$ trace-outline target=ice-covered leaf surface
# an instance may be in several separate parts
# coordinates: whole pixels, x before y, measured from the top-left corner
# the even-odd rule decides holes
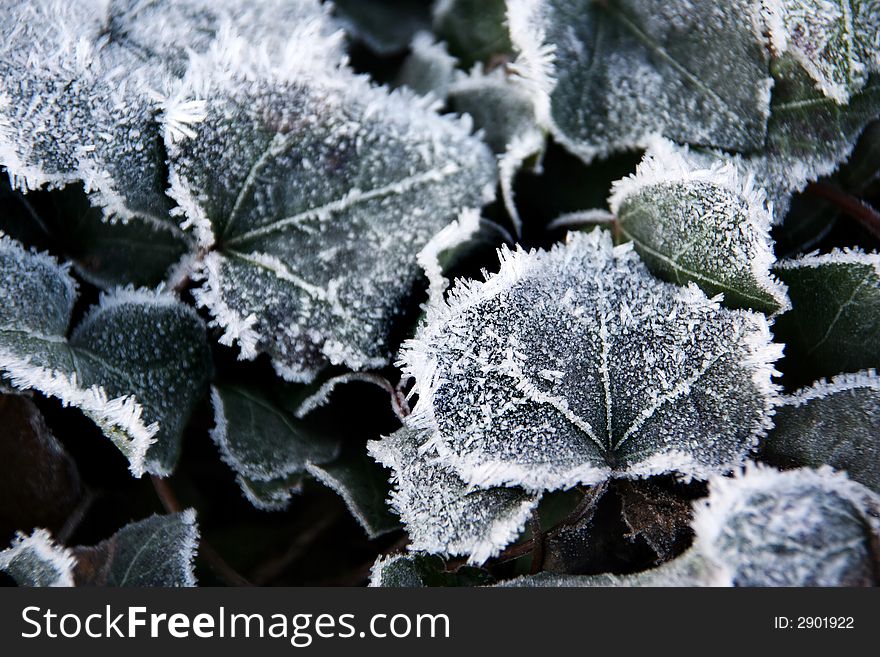
[[[370,587],[411,588],[429,586],[442,586],[446,587],[463,586],[480,586],[492,583],[493,579],[489,573],[481,569],[463,565],[453,572],[447,571],[443,560],[436,556],[421,554],[397,554],[386,557],[379,557],[371,569]]]
[[[211,389],[215,423],[210,435],[220,450],[222,458],[236,473],[245,496],[257,507],[267,510],[283,508],[289,501],[292,489],[296,489],[309,464],[327,463],[337,455],[339,448],[338,440],[316,435],[302,420],[297,419],[291,409],[284,407],[255,387],[236,385],[216,385]]]
[[[781,0],[777,3],[767,3],[774,15],[770,22],[770,38],[776,48],[793,56],[813,80],[817,88],[824,94],[842,105],[849,102],[851,95],[864,87],[869,73],[880,71],[880,10],[873,0]]]
[[[415,34],[430,27],[431,15],[429,2],[425,0],[335,0],[333,4],[335,8],[337,18],[350,36],[364,43],[378,55],[392,55],[406,50]]]
[[[194,407],[204,394],[211,367],[204,326],[195,312],[168,294],[140,290],[120,289],[103,296],[72,332],[68,332],[77,287],[65,268],[46,255],[29,252],[8,238],[1,238],[0,251],[0,295],[6,300],[0,309],[0,368],[5,379],[18,389],[33,389],[76,407],[92,419],[129,459],[132,472],[138,476],[145,471],[165,475],[173,469],[179,453],[181,435]]]
[[[588,0],[508,0],[512,41],[521,58],[534,60],[549,47],[556,53],[552,68],[544,67],[554,132],[563,145],[587,160],[644,144],[648,136],[656,132],[680,142],[745,152],[762,146],[765,137],[770,99],[769,56],[758,28],[759,3],[749,0],[734,0],[722,3],[657,0],[611,0],[605,3]],[[532,29],[521,31],[513,28],[518,19],[532,24]]]
[[[389,358],[388,331],[419,274],[415,253],[466,207],[479,207],[494,195],[494,164],[488,150],[468,134],[468,124],[434,115],[410,94],[371,87],[366,80],[328,65],[308,64],[308,55],[293,56],[285,68],[266,66],[260,56],[227,58],[234,43],[209,55],[190,77],[184,91],[212,98],[207,118],[193,128],[192,138],[170,142],[172,193],[199,234],[203,249],[214,249],[204,260],[203,285],[195,294],[224,330],[221,343],[238,343],[243,359],[267,352],[279,374],[289,380],[310,381],[327,362],[359,369],[386,364]]]
[[[873,370],[859,373],[840,375],[828,382],[822,381],[784,398],[775,415],[775,427],[764,445],[762,459],[782,467],[818,467],[826,464],[848,473],[850,478],[880,493],[880,378]]]
[[[378,462],[392,470],[394,487],[390,500],[391,506],[399,514],[410,537],[410,550],[445,555],[468,555],[470,563],[482,563],[517,538],[538,501],[538,497],[513,488],[476,489],[465,482],[453,471],[422,453],[426,435],[422,432],[404,428],[390,436],[368,443],[369,452]]]
[[[466,70],[479,63],[489,65],[493,63],[493,59],[502,59],[511,56],[512,46],[506,21],[506,4],[504,0],[440,0],[434,4],[434,30],[448,45],[450,51],[461,63],[462,68]]]
[[[785,368],[796,372],[798,380],[808,383],[822,377],[830,377],[840,373],[880,367],[880,255],[856,250],[836,250],[824,255],[813,254],[777,263],[775,273],[788,286],[792,309],[778,318],[774,330],[778,340],[786,344]]]
[[[351,513],[371,540],[401,527],[398,518],[389,511],[387,504],[389,490],[387,473],[364,453],[359,453],[344,456],[325,464],[309,463],[306,467],[308,473],[340,495]]]
[[[697,510],[694,523],[697,536],[695,548],[724,572],[733,586],[868,586],[876,584],[876,542],[880,524],[880,497],[827,466],[817,470],[803,469],[780,472],[774,469],[756,466],[733,478],[714,478],[710,485],[710,496]]]
[[[154,515],[146,519],[128,524],[108,539],[92,547],[77,547],[73,552],[78,562],[75,571],[76,586],[145,587],[192,587],[196,585],[193,563],[198,547],[199,533],[194,510],[188,509],[182,512],[166,515]]]
[[[774,279],[769,269],[774,259],[769,233],[772,217],[762,191],[754,186],[753,178],[741,174],[734,163],[718,161],[708,166],[668,141],[655,140],[635,174],[615,183],[609,203],[623,235],[634,242],[636,249],[650,269],[665,278],[681,284],[693,281],[709,295],[723,293],[726,305],[751,308],[768,313],[785,311],[789,306],[784,286]]]
[[[422,459],[437,459],[467,483],[479,486],[517,485],[536,491],[596,483],[610,476],[640,477],[669,472],[700,478],[738,466],[767,428],[776,393],[771,378],[781,348],[772,344],[765,317],[755,312],[725,310],[693,286],[682,288],[652,278],[629,243],[615,248],[607,232],[570,234],[569,242],[546,252],[502,251],[500,271],[483,282],[459,281],[444,302],[431,304],[415,338],[404,345],[401,361],[405,373],[414,376],[419,397],[409,424],[424,428],[429,438]]]
[[[58,586],[73,586],[73,570],[75,559],[69,550],[56,544],[45,529],[37,529],[30,535],[19,534],[13,541],[10,547],[0,552],[0,572],[4,572],[13,578],[19,586],[35,587]]]

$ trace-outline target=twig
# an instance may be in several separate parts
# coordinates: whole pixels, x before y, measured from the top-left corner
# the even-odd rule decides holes
[[[229,586],[252,586],[252,584],[233,569],[208,542],[201,538],[199,545],[199,554],[222,580]],[[151,479],[155,491],[164,509],[169,513],[181,513],[182,508],[175,494],[166,480],[152,474]]]
[[[832,203],[845,213],[858,221],[864,227],[880,240],[880,213],[875,208],[856,197],[825,182],[812,182],[806,189],[807,193],[824,199]]]
[[[308,529],[296,537],[284,554],[263,564],[253,574],[254,585],[263,586],[276,580],[288,567],[299,559],[313,542],[339,518],[338,510],[334,512],[322,514]]]

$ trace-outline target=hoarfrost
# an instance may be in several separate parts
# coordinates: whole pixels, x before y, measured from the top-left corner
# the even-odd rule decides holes
[[[546,252],[501,251],[501,270],[484,282],[458,281],[443,303],[431,304],[415,338],[404,345],[400,361],[405,374],[415,377],[418,399],[408,423],[427,432],[423,460],[435,459],[471,486],[517,485],[536,492],[596,483],[610,476],[638,477],[674,471],[698,479],[737,467],[768,428],[777,393],[771,379],[781,347],[772,343],[765,317],[757,313],[725,310],[692,285],[683,289],[652,278],[629,244],[614,248],[604,230],[570,235],[569,243]]]
[[[35,529],[31,535],[17,534],[10,547],[0,552],[0,571],[5,572],[14,579],[19,586],[40,587],[69,587],[74,585],[73,571],[76,561],[70,550],[56,544],[46,529]]]
[[[195,138],[167,141],[171,165],[171,192],[208,254],[202,272],[206,284],[195,293],[198,302],[211,310],[215,324],[224,329],[223,343],[239,342],[242,359],[268,352],[278,373],[288,380],[310,381],[327,362],[360,369],[385,365],[390,357],[386,334],[419,273],[415,254],[465,207],[480,207],[494,195],[495,173],[490,153],[469,134],[469,123],[436,116],[412,94],[371,87],[365,79],[328,65],[312,66],[309,55],[294,55],[282,65],[272,64],[256,49],[234,39],[220,44],[192,64],[181,93],[183,97],[211,97],[208,118],[194,126]]]

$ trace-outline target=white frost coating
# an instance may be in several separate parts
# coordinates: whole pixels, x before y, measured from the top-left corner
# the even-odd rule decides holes
[[[36,582],[30,585],[57,587],[74,587],[73,570],[76,564],[76,559],[68,548],[56,544],[47,529],[35,529],[29,537],[18,531],[10,547],[0,552],[0,571],[9,570],[11,566],[17,565],[35,573],[36,568],[54,571],[54,577],[46,583]],[[27,563],[31,561],[36,562],[32,568],[28,568]]]
[[[270,491],[258,491],[254,489],[254,483],[242,476],[237,474],[236,480],[245,498],[249,502],[258,510],[271,512],[284,510],[289,505],[292,495],[302,492],[302,480],[279,487]]]
[[[702,158],[692,157],[687,147],[680,147],[665,139],[656,137],[651,140],[646,154],[634,174],[613,183],[609,204],[612,212],[620,218],[622,230],[647,252],[646,256],[662,270],[709,286],[712,292],[731,290],[764,306],[775,305],[774,312],[781,313],[791,309],[787,288],[770,273],[775,260],[770,235],[773,220],[772,205],[768,203],[764,190],[757,186],[753,173],[742,171],[734,161],[721,159],[708,163]],[[631,223],[627,216],[628,204],[635,206]],[[656,206],[650,219],[644,218],[651,209]],[[693,198],[684,194],[688,190],[695,194]]]
[[[307,463],[306,472],[339,495],[343,500],[348,510],[365,532],[370,541],[388,532],[387,530],[377,529],[371,521],[364,513],[360,504],[344,481],[334,477],[332,473],[320,465],[313,463]]]
[[[221,270],[223,262],[222,256],[215,251],[206,255],[199,270],[194,274],[194,278],[204,281],[202,285],[192,292],[197,304],[210,309],[213,317],[208,326],[219,327],[224,331],[218,341],[225,346],[239,345],[239,360],[253,360],[258,355],[257,346],[260,337],[254,328],[257,324],[257,316],[252,313],[245,318],[229,307],[224,301]]]
[[[207,119],[207,100],[184,100],[177,98],[170,98],[162,104],[162,113],[164,120],[165,138],[172,143],[184,139],[191,139],[197,135],[191,127]]]
[[[596,208],[585,210],[562,214],[550,222],[547,226],[547,230],[554,230],[562,228],[579,227],[600,224],[608,224],[613,223],[616,219],[615,215],[607,210]]]
[[[867,265],[873,267],[878,277],[880,277],[880,253],[874,252],[866,252],[857,248],[835,248],[830,252],[822,255],[817,252],[802,255],[792,259],[782,260],[776,263],[775,267],[781,269],[815,268],[828,265]]]
[[[532,512],[540,500],[540,495],[529,495],[517,489],[503,488],[478,489],[468,485],[436,459],[427,456],[420,444],[424,439],[424,432],[405,428],[381,440],[368,442],[368,451],[375,460],[392,470],[393,491],[389,500],[392,508],[399,514],[411,539],[408,549],[449,556],[468,555],[470,564],[479,564],[496,555],[519,536]]]
[[[417,261],[422,268],[429,282],[428,294],[429,298],[429,303],[438,301],[448,288],[449,280],[444,276],[440,259],[441,254],[466,242],[479,231],[480,223],[480,213],[478,209],[469,208],[462,211],[459,217],[435,235],[422,249],[417,256]]]
[[[713,477],[710,481],[710,496],[696,505],[693,525],[696,535],[694,546],[704,557],[730,573],[732,583],[742,585],[836,586],[857,584],[873,577],[869,547],[869,533],[880,531],[880,497],[827,466],[815,470],[805,469],[782,471],[751,463],[733,478]]]
[[[535,100],[536,114],[540,125],[546,127],[551,126],[550,107],[550,95],[556,83],[554,66],[556,47],[546,42],[546,32],[544,24],[544,0],[507,0],[507,21],[511,42],[517,53],[516,59],[508,66],[531,91]]]
[[[186,532],[183,539],[180,544],[178,555],[183,569],[184,577],[183,586],[188,587],[193,587],[197,586],[197,580],[195,574],[195,561],[198,549],[200,534],[196,518],[196,511],[192,508],[187,508],[180,514],[181,522],[186,527]]]
[[[773,362],[781,356],[781,346],[773,344],[766,319],[759,313],[725,310],[693,285],[681,289],[650,277],[629,244],[614,248],[606,231],[569,235],[569,243],[547,252],[500,251],[500,271],[483,282],[459,281],[443,302],[430,305],[415,338],[404,344],[398,365],[414,380],[418,401],[406,425],[425,431],[424,459],[436,459],[473,487],[517,485],[536,492],[598,482],[610,476],[647,476],[668,471],[699,478],[736,468],[772,425],[770,418],[778,393]]]
[[[873,0],[776,0],[763,3],[770,39],[777,54],[788,53],[797,61],[815,82],[816,87],[826,96],[843,105],[849,102],[852,95],[864,88],[869,72],[878,70],[877,50],[880,33],[880,11]]]
[[[50,370],[32,363],[4,349],[0,349],[0,368],[14,387],[25,390],[32,389],[60,400],[64,406],[73,406],[80,409],[101,427],[114,433],[114,440],[129,460],[131,473],[137,477],[143,476],[146,467],[145,458],[150,445],[156,442],[154,437],[159,431],[158,421],[146,426],[142,418],[143,408],[133,395],[110,398],[101,386],[95,385],[85,388],[81,387],[75,373],[69,375],[63,372]],[[125,441],[116,431],[121,431],[129,438]]]
[[[780,404],[796,408],[816,399],[822,399],[838,393],[863,388],[867,388],[880,391],[880,377],[874,369],[869,369],[858,372],[842,374],[834,377],[829,381],[822,379],[810,386],[797,391],[791,395],[781,397]]]

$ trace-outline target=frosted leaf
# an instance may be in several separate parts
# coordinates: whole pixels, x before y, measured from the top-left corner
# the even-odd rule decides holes
[[[634,175],[614,183],[609,204],[623,235],[634,242],[637,251],[652,271],[667,279],[681,284],[693,281],[709,295],[723,293],[726,304],[735,307],[748,307],[768,313],[784,312],[790,307],[785,288],[770,274],[770,267],[775,260],[769,235],[772,219],[763,191],[756,187],[751,176],[741,175],[733,162],[716,162],[709,166],[666,140],[655,140]]]
[[[223,459],[239,477],[239,483],[250,501],[258,500],[264,495],[256,494],[248,495],[246,489],[260,483],[271,486],[294,477],[302,477],[310,463],[325,463],[335,458],[339,449],[338,440],[318,436],[302,421],[297,419],[291,409],[285,408],[256,388],[237,385],[217,385],[212,387],[212,402],[214,410],[214,426],[210,435],[219,448]],[[285,507],[290,498],[290,486],[283,486],[273,495],[274,503],[254,504],[259,508],[267,510]]]
[[[770,96],[769,57],[760,34],[759,3],[749,0],[733,0],[722,3],[694,3],[681,0],[613,0],[601,3],[588,0],[507,0],[514,49],[529,61],[529,53],[552,47],[556,63],[544,75],[550,98],[551,124],[555,136],[563,145],[586,160],[645,145],[647,138],[656,132],[676,141],[744,152],[762,146],[766,133]],[[513,28],[519,19],[531,22],[532,28],[523,32]]]
[[[293,495],[302,492],[305,475],[301,473],[295,473],[285,477],[268,480],[252,480],[240,475],[236,475],[236,481],[240,487],[243,495],[255,508],[265,511],[277,511],[284,510],[289,504]]]
[[[755,465],[733,479],[715,478],[710,482],[710,496],[696,511],[694,525],[697,536],[694,548],[724,571],[734,586],[836,586],[873,585],[875,576],[872,542],[880,529],[880,498],[864,487],[825,467],[818,470],[801,469],[782,472]]]
[[[334,0],[337,18],[349,35],[364,43],[373,51],[382,56],[394,55],[405,50],[416,33],[430,27],[430,9],[427,3],[422,0]]]
[[[675,587],[720,586],[726,583],[715,568],[693,549],[658,567],[634,574],[618,575],[609,573],[591,576],[557,574],[546,572],[518,577],[498,584],[499,587],[551,587],[555,588],[568,587]]]
[[[451,53],[460,60],[462,68],[469,69],[476,64],[490,65],[493,59],[503,59],[510,56],[512,47],[506,21],[506,4],[504,0],[440,0],[434,4],[433,15],[434,31],[447,43]]]
[[[415,338],[404,345],[400,361],[405,374],[415,377],[418,398],[410,423],[429,432],[426,459],[437,458],[465,481],[476,486],[518,485],[536,491],[596,483],[610,476],[641,477],[670,472],[701,478],[738,466],[767,429],[776,394],[771,378],[781,347],[771,343],[766,318],[758,313],[725,310],[692,285],[684,289],[652,278],[629,243],[615,248],[606,232],[597,231],[569,235],[569,243],[546,252],[501,251],[500,271],[483,282],[459,281],[443,303],[431,304]]]
[[[477,489],[467,484],[457,474],[424,453],[425,433],[404,428],[390,436],[368,443],[368,451],[375,460],[393,471],[392,480],[395,486],[390,498],[391,506],[400,516],[410,538],[409,549],[443,555],[468,555],[470,563],[480,564],[498,553],[517,538],[539,500],[539,496],[529,495],[518,489],[504,488]]]
[[[66,587],[73,586],[73,570],[75,560],[70,550],[56,544],[45,529],[35,529],[29,536],[19,533],[13,541],[10,547],[0,552],[0,572],[4,572],[13,578],[19,586],[36,587],[57,586]]]
[[[825,464],[847,472],[850,478],[880,494],[880,377],[872,369],[861,373],[840,375],[828,382],[824,380],[784,398],[776,411],[774,428],[763,447],[763,459],[775,465],[783,467],[819,467]]]
[[[778,318],[773,330],[778,339],[786,344],[785,366],[799,371],[799,378],[808,382],[842,373],[880,367],[880,282],[880,254],[849,250],[835,250],[825,255],[814,254],[778,262],[774,272],[788,286],[792,309]]]
[[[442,558],[430,555],[408,553],[410,554],[395,554],[385,557],[380,556],[372,566],[369,587],[404,588],[435,586],[453,587],[468,586],[478,586],[490,584],[493,580],[490,574],[484,570],[475,567],[461,566],[454,572],[448,572]]]
[[[362,453],[339,458],[327,464],[308,463],[306,467],[309,474],[341,496],[349,511],[371,540],[400,528],[397,518],[389,512],[386,502],[388,492],[388,477],[385,471]]]
[[[449,86],[455,77],[457,64],[456,58],[450,55],[445,44],[436,41],[431,33],[425,32],[416,33],[410,46],[410,52],[403,64],[397,78],[397,83],[408,87],[418,94],[425,96],[431,94],[435,99],[442,100],[447,97]]]
[[[226,52],[221,45],[191,75],[183,91],[212,98],[208,118],[194,127],[193,139],[169,141],[172,192],[208,253],[203,264],[203,285],[194,294],[223,330],[222,344],[238,343],[242,359],[268,352],[279,375],[291,381],[310,381],[327,362],[361,370],[386,364],[389,358],[388,330],[419,275],[416,253],[464,208],[482,206],[494,193],[494,168],[490,153],[468,134],[467,124],[434,115],[407,92],[389,93],[352,74],[303,67],[295,57],[281,67],[266,66],[261,58],[216,62]]]
[[[778,5],[770,4],[776,14],[770,22],[770,37],[777,50],[790,54],[814,80],[816,86],[823,94],[841,104],[848,103],[852,94],[862,90],[869,72],[880,70],[880,9],[873,0],[778,0]]]
[[[76,586],[142,587],[195,587],[196,583],[193,563],[198,547],[199,533],[194,510],[188,509],[182,512],[166,515],[154,515],[146,519],[128,524],[108,539],[92,547],[78,547],[73,550],[78,562],[75,572]]]
[[[75,407],[91,418],[129,459],[132,473],[139,477],[144,471],[168,475],[177,461],[182,433],[191,413],[206,388],[211,366],[204,325],[195,312],[166,293],[121,289],[105,295],[68,336],[68,326],[76,296],[76,285],[65,269],[48,256],[25,251],[18,243],[0,237],[0,295],[6,300],[0,309],[0,370],[7,381],[17,389],[33,389]]]

